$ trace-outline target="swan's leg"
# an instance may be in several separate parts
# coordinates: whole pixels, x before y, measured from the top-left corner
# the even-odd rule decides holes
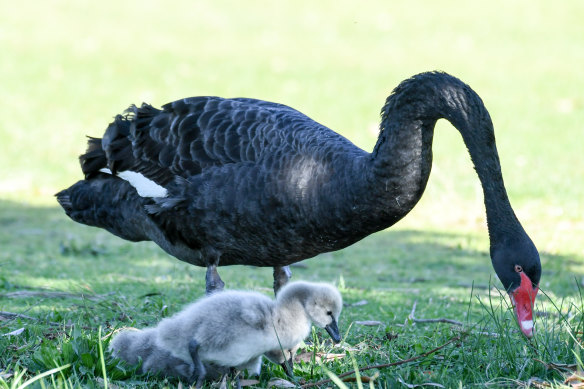
[[[277,296],[278,291],[289,281],[292,275],[291,271],[289,266],[279,266],[274,268],[273,274],[274,278],[274,292]],[[282,350],[284,354],[284,362],[280,363],[288,377],[293,378],[293,360],[294,354],[292,350]],[[291,357],[288,359],[285,357],[287,354]]]
[[[221,279],[217,271],[217,264],[212,264],[207,267],[206,278],[206,294],[209,295],[215,292],[223,290],[225,284]]]
[[[288,282],[292,275],[291,271],[289,266],[279,266],[274,268],[273,274],[274,278],[274,291],[276,295],[280,288],[284,286]]]
[[[188,344],[188,349],[190,354],[193,361],[194,367],[193,373],[190,379],[191,384],[196,383],[195,388],[201,388],[203,384],[206,372],[205,368],[198,355],[199,344],[193,339]]]

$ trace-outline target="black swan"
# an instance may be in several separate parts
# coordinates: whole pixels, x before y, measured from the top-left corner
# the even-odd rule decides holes
[[[492,265],[511,299],[522,332],[527,336],[533,335],[532,308],[540,281],[541,267],[538,251],[514,214],[504,186],[491,118],[480,97],[467,85],[453,76],[440,72],[426,72],[403,81],[387,99],[381,111],[380,135],[372,153],[360,149],[345,138],[288,106],[249,98],[192,97],[166,104],[160,110],[148,105],[132,106],[109,125],[102,139],[90,137],[87,152],[79,158],[85,179],[55,195],[69,217],[78,222],[103,228],[120,237],[132,241],[152,240],[168,253],[183,261],[207,268],[207,292],[224,287],[215,267],[236,264],[274,267],[274,289],[278,290],[290,277],[289,265],[321,253],[342,249],[375,232],[391,226],[405,216],[422,196],[431,170],[433,133],[436,120],[444,118],[460,131],[482,185],[486,210]]]
[[[337,323],[342,309],[342,296],[333,285],[300,281],[287,283],[273,300],[260,293],[245,291],[229,291],[214,293],[191,304],[172,317],[164,319],[155,327],[139,331],[128,330],[118,333],[108,346],[114,355],[132,364],[138,364],[140,357],[143,362],[142,371],[175,376],[188,379],[199,387],[206,375],[206,366],[212,365],[220,370],[231,367],[260,375],[262,354],[281,356],[281,350],[294,349],[310,334],[312,324],[327,331],[335,343],[340,342],[341,338]],[[194,365],[194,369],[184,369],[185,365]]]

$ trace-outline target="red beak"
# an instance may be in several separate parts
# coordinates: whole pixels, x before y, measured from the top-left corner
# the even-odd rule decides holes
[[[530,279],[524,272],[520,272],[521,282],[520,286],[510,293],[509,294],[519,326],[524,335],[530,339],[533,335],[533,308],[537,292],[538,292],[538,287],[533,287]]]

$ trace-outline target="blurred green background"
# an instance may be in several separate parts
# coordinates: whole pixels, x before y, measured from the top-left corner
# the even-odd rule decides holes
[[[82,362],[62,359],[63,344],[77,345],[95,337],[98,325],[149,325],[203,293],[204,271],[171,258],[152,244],[136,244],[120,240],[105,231],[83,227],[67,219],[52,195],[82,178],[77,158],[86,148],[86,135],[101,136],[111,119],[132,104],[147,102],[157,106],[180,98],[197,95],[260,98],[290,105],[370,151],[377,138],[380,109],[389,93],[402,80],[422,71],[443,70],[463,79],[482,97],[493,119],[505,181],[515,212],[541,252],[543,269],[538,318],[538,359],[574,364],[576,340],[570,329],[581,327],[584,276],[584,0],[553,2],[519,0],[467,1],[398,0],[357,2],[339,1],[146,1],[25,1],[0,1],[0,292],[0,310],[24,313],[59,323],[76,323],[89,330],[69,336],[45,326],[6,320],[0,327],[3,334],[26,326],[23,336],[0,338],[0,369],[13,365],[37,373],[59,364],[74,363],[76,373],[86,367]],[[447,122],[439,121],[434,138],[434,164],[426,192],[414,210],[387,233],[380,233],[342,251],[313,258],[294,269],[295,277],[345,284],[344,297],[350,304],[367,298],[371,303],[361,307],[347,307],[343,313],[344,329],[355,320],[382,320],[399,340],[378,339],[377,329],[354,327],[348,341],[365,346],[358,363],[385,363],[397,351],[401,360],[411,353],[412,344],[419,353],[447,340],[452,330],[436,326],[400,327],[418,300],[420,317],[452,317],[497,332],[481,302],[491,300],[489,284],[498,285],[490,264],[482,192],[460,135]],[[491,339],[478,336],[427,366],[447,388],[462,382],[483,386],[499,377],[508,377],[513,387],[536,376],[546,380],[566,378],[536,361],[524,341],[506,336]],[[229,287],[269,290],[272,269],[228,267],[220,272]],[[100,294],[95,302],[46,297],[8,298],[9,293],[28,290]],[[408,382],[425,384],[427,371],[408,366],[383,372],[389,383],[401,376]],[[74,379],[94,383],[94,371]],[[351,368],[337,366],[337,373]],[[44,352],[47,361],[38,362]]]
[[[401,80],[424,70],[445,70],[471,85],[485,101],[493,119],[506,182],[514,209],[542,251],[584,256],[584,244],[580,243],[584,227],[584,143],[582,139],[584,118],[584,2],[496,1],[485,2],[385,1],[352,2],[334,1],[245,1],[188,1],[91,1],[1,2],[0,12],[0,201],[55,207],[54,193],[81,178],[76,157],[85,149],[85,135],[100,136],[113,116],[132,104],[145,101],[157,106],[176,99],[195,95],[246,96],[289,104],[342,134],[369,151],[376,141],[379,111],[387,95]],[[419,205],[398,227],[485,231],[481,191],[460,136],[448,123],[438,123],[434,144],[435,163],[426,194]]]

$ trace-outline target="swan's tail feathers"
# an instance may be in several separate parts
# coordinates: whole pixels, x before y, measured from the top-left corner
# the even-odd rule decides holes
[[[102,147],[102,141],[100,138],[88,137],[88,144],[87,149],[85,153],[79,156],[80,165],[85,178],[89,178],[93,176],[99,172],[103,168],[107,167],[107,162],[106,155]]]
[[[103,138],[99,138],[89,137],[86,152],[79,157],[81,167],[86,179],[92,178],[97,174],[104,169],[108,169],[114,174],[121,171],[130,169],[134,162],[134,158],[132,153],[131,142],[129,138],[131,123],[131,115],[117,115],[112,123],[110,123],[104,134]]]
[[[147,199],[141,198],[129,183],[121,179],[108,174],[101,173],[91,180],[82,180],[56,194],[57,200],[71,219],[81,224],[103,228],[117,236],[130,241],[138,241],[149,240],[149,229],[154,229],[155,227],[145,211],[144,206]]]
[[[110,123],[104,134],[101,144],[107,160],[107,168],[115,175],[118,171],[131,170],[135,162],[133,154],[131,141],[129,137],[134,115],[128,114],[126,115],[117,115],[112,123]]]
[[[152,119],[162,111],[155,108],[151,105],[144,102],[139,108],[135,105],[131,105],[125,112],[127,118],[135,122],[135,131],[140,131],[144,129],[148,130],[150,127]]]

